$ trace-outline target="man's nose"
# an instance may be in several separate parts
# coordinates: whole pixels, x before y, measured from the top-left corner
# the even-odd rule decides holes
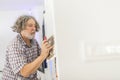
[[[36,27],[34,26],[32,27],[33,31],[36,31]]]

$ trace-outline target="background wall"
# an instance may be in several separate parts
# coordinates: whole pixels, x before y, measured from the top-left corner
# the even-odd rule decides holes
[[[45,25],[46,37],[48,38],[52,36],[54,36],[54,38],[55,42],[56,43],[56,38],[55,40],[56,36],[55,38],[56,35],[55,28],[54,16],[53,5],[53,0],[44,0],[45,2],[45,12],[44,17]],[[45,75],[46,79],[47,80],[57,80],[56,77],[56,72],[57,74],[56,70],[57,72],[56,67],[59,67],[57,66],[56,66],[56,62],[57,56],[56,58],[57,51],[56,53],[57,47],[55,44],[54,51],[54,56],[49,60],[47,60],[48,64],[48,68],[46,70],[46,77]]]
[[[119,25],[120,19],[120,1],[118,0],[54,0],[54,9],[55,17],[56,35],[58,59],[59,71],[59,76],[60,80],[120,80],[120,75],[119,77],[120,71],[120,51],[116,51],[118,47],[116,46],[120,46],[120,36],[119,38],[120,30],[120,23]],[[113,52],[106,50],[107,45],[109,47],[113,47],[114,46],[116,48],[112,48]],[[110,48],[108,49],[111,50]]]

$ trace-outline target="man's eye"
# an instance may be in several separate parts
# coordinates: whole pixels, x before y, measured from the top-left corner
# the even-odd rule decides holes
[[[34,26],[36,25],[27,25],[30,27]]]
[[[34,25],[29,25],[29,27],[32,27]]]

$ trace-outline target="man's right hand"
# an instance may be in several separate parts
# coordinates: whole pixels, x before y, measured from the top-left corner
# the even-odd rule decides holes
[[[49,51],[54,48],[53,47],[52,45],[51,47],[47,40],[43,40],[41,47],[41,55],[47,57],[49,55]]]

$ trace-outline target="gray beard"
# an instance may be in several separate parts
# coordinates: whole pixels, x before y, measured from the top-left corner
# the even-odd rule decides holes
[[[29,39],[33,39],[35,36],[35,34],[31,34],[25,33],[25,36]]]
[[[26,37],[29,39],[33,39],[35,35],[30,35]]]

